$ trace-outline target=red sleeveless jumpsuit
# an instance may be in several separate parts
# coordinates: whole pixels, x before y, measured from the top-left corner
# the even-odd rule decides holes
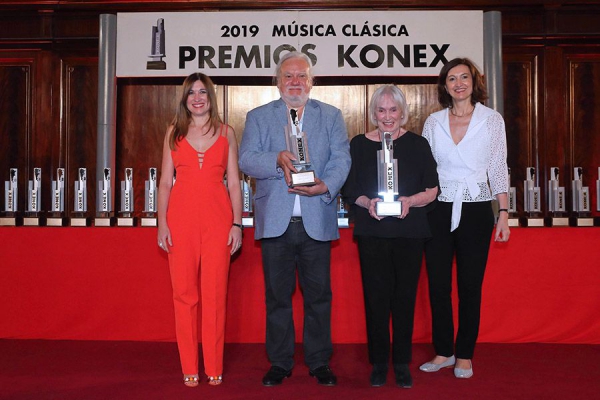
[[[199,154],[185,138],[178,143],[176,151],[171,151],[177,178],[170,195],[167,218],[173,244],[168,255],[173,292],[176,327],[176,334],[183,374],[198,374],[198,339],[197,335],[199,294],[201,298],[201,310],[202,344],[205,372],[207,376],[222,376],[227,284],[230,261],[230,247],[227,243],[233,219],[231,202],[223,179],[227,164],[229,147],[227,137],[220,134],[216,141],[204,154],[202,166],[199,162]]]

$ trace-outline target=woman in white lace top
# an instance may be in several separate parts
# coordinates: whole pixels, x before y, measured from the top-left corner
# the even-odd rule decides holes
[[[436,372],[443,368],[454,366],[454,373],[457,378],[470,378],[473,374],[472,359],[479,329],[482,284],[488,255],[488,250],[494,227],[494,217],[490,201],[495,197],[499,205],[499,215],[494,236],[495,241],[508,241],[510,233],[508,225],[508,170],[506,160],[506,138],[504,120],[500,114],[482,104],[488,97],[482,76],[473,62],[466,58],[452,59],[442,69],[438,78],[438,99],[443,109],[430,115],[424,125],[422,136],[429,141],[437,166],[440,188],[437,205],[429,215],[429,220],[433,237],[426,245],[426,259],[432,315],[433,342],[436,355],[431,361],[421,365],[420,370],[427,372]],[[453,256],[456,256],[459,305],[458,330],[455,343],[451,298]]]

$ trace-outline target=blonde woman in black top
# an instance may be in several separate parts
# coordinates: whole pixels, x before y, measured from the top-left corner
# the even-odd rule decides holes
[[[413,384],[408,365],[411,360],[413,323],[415,300],[425,241],[430,235],[427,219],[428,206],[437,196],[438,179],[435,162],[427,141],[420,136],[403,128],[408,119],[408,107],[403,92],[394,85],[384,85],[374,92],[369,107],[369,116],[376,129],[353,138],[350,145],[352,164],[349,175],[343,190],[344,200],[351,205],[351,211],[354,216],[354,233],[358,246],[364,291],[369,357],[373,367],[370,379],[372,387],[385,385],[388,370],[390,347],[389,319],[391,314],[393,331],[392,340],[392,359],[397,385],[409,389]],[[382,200],[378,195],[377,152],[382,148],[381,139],[383,131],[391,133],[393,141],[393,156],[398,162],[397,180],[399,195],[398,199],[402,204],[402,214],[397,217],[379,217],[376,212],[376,203]]]

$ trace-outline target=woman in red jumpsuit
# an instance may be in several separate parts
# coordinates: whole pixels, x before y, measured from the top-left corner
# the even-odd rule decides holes
[[[201,303],[201,323],[204,365],[209,384],[219,385],[222,381],[224,337],[226,306],[227,282],[231,255],[241,248],[242,240],[241,222],[242,204],[238,165],[237,143],[233,129],[221,121],[218,112],[214,85],[207,75],[195,73],[186,78],[183,84],[183,92],[174,118],[165,135],[163,150],[161,175],[158,193],[158,244],[168,255],[173,292],[176,327],[176,334],[185,386],[194,387],[198,385],[198,304]],[[224,185],[224,176],[230,177]],[[176,170],[176,183],[173,178]]]

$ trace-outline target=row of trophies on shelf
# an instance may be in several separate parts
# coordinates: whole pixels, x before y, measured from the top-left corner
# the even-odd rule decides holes
[[[45,214],[41,209],[41,183],[42,175],[41,168],[34,168],[33,179],[28,181],[27,200],[27,208],[22,212],[18,208],[18,172],[17,168],[10,168],[9,181],[5,181],[4,211],[0,217],[0,226],[15,226],[19,225],[32,226],[44,225],[49,226],[90,226],[92,221],[88,211],[87,195],[88,191],[86,168],[79,168],[77,178],[74,183],[74,203],[71,217],[65,218],[65,168],[57,168],[56,179],[51,182],[51,209]],[[94,226],[134,226],[138,224],[142,226],[156,226],[157,198],[157,168],[151,167],[148,171],[148,178],[145,182],[145,197],[143,215],[135,218],[134,212],[133,168],[125,168],[124,180],[120,182],[120,209],[116,217],[112,217],[113,211],[111,191],[111,173],[110,168],[104,168],[102,179],[98,181],[98,191],[96,216],[93,220]],[[244,175],[240,182],[243,196],[243,215],[242,222],[244,226],[253,226],[253,199],[251,179]],[[341,200],[338,195],[338,221],[341,227],[348,227],[347,213]]]
[[[571,192],[572,198],[570,214],[570,219],[567,215],[565,187],[560,186],[559,179],[560,171],[559,167],[551,167],[547,190],[548,196],[548,209],[549,217],[541,218],[541,195],[540,188],[535,185],[535,167],[527,167],[526,172],[526,179],[524,183],[524,209],[525,215],[518,221],[514,217],[516,210],[516,187],[510,187],[509,194],[509,214],[512,221],[511,225],[534,226],[594,226],[594,220],[591,216],[590,207],[590,196],[589,187],[583,185],[583,168],[574,166],[573,177],[571,184]],[[598,168],[599,178],[596,182],[596,211],[600,211],[600,167]],[[509,181],[510,179],[510,168],[509,170]]]
[[[42,173],[41,168],[34,168],[32,180],[28,180],[27,201],[27,210],[18,210],[18,169],[10,168],[9,180],[5,181],[4,200],[4,211],[0,217],[0,226],[28,225],[33,226],[45,225],[52,226],[87,226],[92,223],[88,213],[87,194],[87,168],[79,168],[77,178],[74,183],[74,203],[71,217],[67,219],[65,215],[65,168],[58,168],[51,186],[51,209],[45,214],[41,209],[41,185]],[[517,219],[516,194],[516,187],[509,187],[509,222],[511,226],[594,226],[594,220],[591,216],[589,187],[583,185],[583,171],[581,167],[575,167],[571,184],[572,208],[568,214],[566,207],[565,188],[559,185],[559,167],[551,167],[548,185],[548,216],[544,218],[541,213],[541,190],[535,183],[535,168],[528,166],[524,183],[524,193],[523,214]],[[102,179],[98,181],[97,206],[93,225],[100,226],[134,226],[139,221],[140,226],[156,226],[157,196],[157,168],[151,167],[148,171],[148,178],[145,182],[145,197],[143,215],[138,218],[134,217],[133,168],[125,168],[124,180],[120,182],[120,209],[116,218],[111,216],[113,212],[111,189],[111,168],[104,168]],[[383,198],[379,215],[394,215],[395,205],[399,204],[393,197],[398,193],[393,181],[386,182],[385,164],[380,173],[382,177],[379,187]],[[251,179],[244,175],[240,182],[243,196],[243,226],[253,226],[253,200]],[[337,201],[339,227],[348,227],[347,211],[339,195]],[[596,182],[596,210],[600,212],[600,177]],[[381,165],[395,161],[382,159]],[[390,190],[384,190],[390,185]]]
[[[11,168],[9,174],[9,180],[5,181],[4,210],[3,214],[0,218],[0,226],[13,226],[22,224],[33,226],[45,225],[52,226],[64,226],[68,223],[65,214],[65,168],[57,168],[55,180],[51,181],[51,208],[44,219],[41,207],[41,179],[42,175],[41,168],[34,168],[32,180],[28,180],[27,201],[27,208],[22,213],[18,208],[18,172],[17,168]],[[88,212],[87,192],[87,168],[79,168],[74,185],[74,203],[70,222],[70,226],[88,226],[91,222]],[[103,168],[102,180],[98,180],[98,191],[95,226],[109,226],[114,224],[114,219],[110,216],[113,211],[111,188],[111,168]],[[121,183],[121,199],[118,223],[123,226],[131,226],[135,225],[134,209],[133,168],[125,168],[124,179]],[[157,167],[149,168],[148,178],[145,182],[145,205],[141,225],[156,226],[157,184]]]

